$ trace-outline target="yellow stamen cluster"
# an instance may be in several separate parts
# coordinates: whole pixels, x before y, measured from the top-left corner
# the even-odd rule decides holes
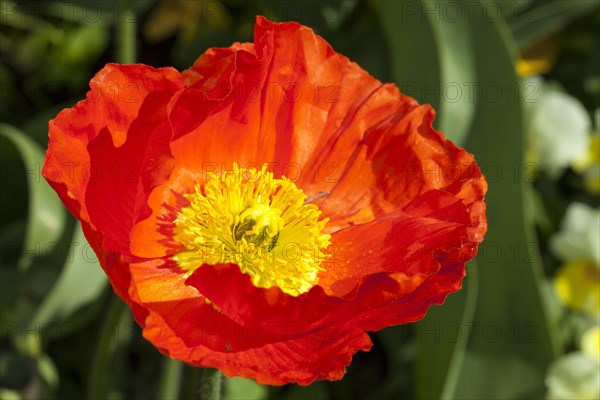
[[[241,168],[234,164],[234,170],[218,175],[211,173],[204,185],[197,184],[193,193],[185,195],[190,204],[181,209],[174,222],[174,238],[186,248],[173,257],[179,266],[189,274],[203,264],[236,263],[243,273],[249,274],[254,285],[263,288],[277,286],[286,293],[295,296],[306,292],[317,283],[320,263],[325,257],[323,251],[330,243],[330,235],[321,233],[328,219],[319,220],[321,212],[315,204],[306,204],[306,194],[285,176],[277,180],[263,165],[261,170]]]

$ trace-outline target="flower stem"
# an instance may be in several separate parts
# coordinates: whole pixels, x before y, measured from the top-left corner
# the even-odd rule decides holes
[[[198,399],[203,400],[219,400],[221,396],[221,392],[222,374],[218,369],[208,368],[198,368],[199,383],[197,393]]]
[[[116,24],[117,50],[116,61],[122,64],[131,64],[136,62],[136,20],[135,11],[132,7],[132,2],[130,1],[123,0],[119,2],[118,15],[118,20]]]
[[[112,295],[110,307],[103,326],[98,344],[94,356],[91,369],[90,382],[88,390],[88,398],[93,399],[101,399],[106,398],[105,389],[110,361],[113,354],[117,347],[119,338],[117,330],[127,308],[125,303],[116,296]]]
[[[159,387],[159,398],[164,399],[178,399],[181,387],[181,380],[184,364],[180,361],[165,357],[162,375]]]

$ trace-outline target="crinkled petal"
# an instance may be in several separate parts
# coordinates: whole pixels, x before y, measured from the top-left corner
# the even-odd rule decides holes
[[[318,379],[336,380],[341,378],[354,353],[359,350],[366,351],[372,346],[368,336],[360,330],[346,324],[317,325],[307,331],[300,321],[284,320],[274,320],[269,324],[239,324],[205,298],[194,287],[181,284],[182,276],[172,272],[166,265],[158,263],[139,263],[132,266],[132,282],[130,294],[137,307],[133,307],[136,319],[144,329],[144,336],[165,354],[185,361],[193,365],[215,367],[230,376],[243,376],[256,379],[259,383],[278,385],[291,382],[307,385]]]
[[[105,250],[120,253],[130,253],[129,233],[136,220],[145,218],[149,214],[146,202],[149,192],[158,182],[167,177],[172,167],[168,146],[171,131],[166,118],[166,106],[173,93],[183,84],[179,74],[173,69],[155,69],[141,65],[124,66],[109,64],[92,79],[87,99],[71,109],[64,110],[50,125],[50,139],[43,174],[73,214],[89,224],[91,228],[103,235],[103,242],[95,250]]]
[[[276,176],[287,175],[310,196],[332,189],[344,169],[349,157],[369,129],[393,114],[405,112],[418,105],[415,101],[403,96],[394,85],[384,85],[345,57],[334,52],[329,44],[307,27],[294,23],[273,23],[259,17],[255,30],[255,41],[253,45],[235,45],[227,49],[212,49],[198,59],[195,65],[183,74],[192,85],[178,94],[170,104],[170,118],[176,138],[171,145],[177,165],[189,169],[200,169],[204,172],[220,172],[231,169],[234,161],[246,167],[270,164]]]

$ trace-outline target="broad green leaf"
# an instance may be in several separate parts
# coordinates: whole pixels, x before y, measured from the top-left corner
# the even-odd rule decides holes
[[[59,278],[31,320],[32,325],[41,329],[49,323],[62,324],[79,309],[97,299],[101,294],[106,285],[107,279],[93,251],[84,236],[79,223],[75,230],[67,255],[67,259]]]
[[[529,360],[512,353],[490,355],[474,351],[467,351],[464,362],[465,367],[463,372],[467,377],[457,389],[454,399],[480,399],[484,398],[493,399],[543,399],[545,394],[544,386],[539,383],[544,381],[545,371],[538,368]]]
[[[463,287],[460,291],[449,296],[443,305],[430,308],[425,318],[417,324],[417,336],[418,350],[416,366],[416,399],[451,399],[455,398],[456,385],[459,373],[461,368],[473,321],[477,297],[477,267],[476,262],[471,262],[467,267],[467,276],[463,282]]]
[[[512,32],[518,44],[521,49],[533,44],[537,41],[562,29],[575,20],[591,12],[600,10],[600,2],[593,0],[573,0],[569,1],[561,0],[546,0],[534,2],[530,7],[520,9],[507,17],[507,21]]]
[[[472,38],[476,33],[471,31],[469,12],[470,6],[466,6],[464,2],[440,3],[439,1],[423,0],[421,5],[425,10],[433,32],[440,61],[440,81],[439,86],[440,102],[438,127],[447,137],[458,145],[462,144],[466,137],[473,118],[475,102],[472,96],[472,91],[475,81],[475,72],[473,54]]]
[[[456,398],[487,398],[497,395],[486,388],[511,387],[511,398],[544,388],[543,372],[560,351],[554,325],[550,322],[547,306],[543,297],[543,273],[531,218],[524,213],[526,180],[523,173],[524,143],[522,105],[518,79],[514,67],[515,46],[503,21],[488,18],[479,10],[474,13],[474,50],[478,77],[477,100],[477,111],[466,146],[474,153],[489,183],[489,189],[486,199],[489,230],[477,256],[479,278],[479,297],[468,349],[478,357],[466,357],[459,375],[456,394]],[[509,373],[496,373],[486,376],[489,386],[473,384],[473,371],[493,371],[495,360],[502,360],[511,365],[526,365],[527,370],[531,369],[526,385]]]
[[[242,378],[234,377],[225,379],[225,393],[224,400],[261,400],[267,398],[267,387],[260,385],[253,380]]]
[[[474,102],[473,95],[475,80],[475,74],[471,42],[472,38],[470,10],[471,4],[467,5],[463,2],[443,2],[427,0],[406,2],[383,0],[379,2],[380,16],[390,49],[392,60],[392,76],[402,92],[417,99],[421,103],[430,103],[439,115],[433,123],[451,140],[458,144],[462,144],[468,132],[474,114]]]
[[[402,92],[414,98],[421,103],[430,103],[435,110],[439,110],[440,98],[439,86],[440,78],[440,56],[436,50],[436,41],[431,24],[428,21],[423,9],[423,4],[419,1],[413,1],[407,2],[391,0],[382,0],[377,3],[382,26],[388,43],[391,56],[391,76]]]
[[[374,8],[369,6],[366,2],[360,2],[353,14],[357,15],[352,24],[344,24],[338,29],[329,34],[323,33],[327,40],[337,52],[346,56],[359,65],[379,80],[386,81],[390,81],[390,69],[391,65],[389,61],[390,56],[379,16]]]
[[[40,174],[44,158],[44,152],[37,144],[22,132],[9,125],[0,124],[0,135],[13,143],[21,154],[28,182],[29,194],[29,214],[25,242],[25,253],[21,260],[21,267],[26,269],[31,263],[33,256],[42,254],[48,246],[59,240],[64,229],[66,221],[66,213],[62,204],[55,193]]]

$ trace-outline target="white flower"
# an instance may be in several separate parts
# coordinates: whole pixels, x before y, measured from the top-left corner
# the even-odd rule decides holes
[[[588,150],[591,125],[590,116],[580,102],[574,97],[543,85],[543,80],[531,81],[538,85],[539,94],[537,97],[539,101],[527,109],[531,112],[529,123],[529,131],[532,144],[537,156],[537,160],[541,169],[545,170],[550,176],[556,177],[575,160],[585,155]]]
[[[600,398],[600,362],[595,358],[579,352],[574,352],[559,358],[551,365],[546,380],[546,384],[548,389],[547,396],[547,400],[571,400],[575,399],[582,400]]]
[[[570,204],[562,221],[560,231],[551,237],[549,242],[550,248],[555,255],[565,261],[575,261],[582,260],[593,261],[596,265],[600,266],[600,211],[582,203],[575,202]]]

